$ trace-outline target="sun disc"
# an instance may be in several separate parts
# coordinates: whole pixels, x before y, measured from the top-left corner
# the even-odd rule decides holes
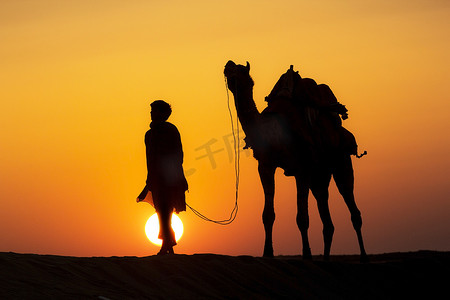
[[[158,216],[155,212],[148,220],[145,226],[145,232],[148,239],[154,244],[160,246],[162,245],[162,240],[158,238],[159,232],[159,221]],[[177,242],[179,241],[183,233],[184,228],[181,220],[176,214],[172,214],[172,219],[171,226],[175,233],[175,238]]]

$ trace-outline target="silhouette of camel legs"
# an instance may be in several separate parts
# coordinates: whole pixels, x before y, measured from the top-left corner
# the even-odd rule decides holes
[[[329,195],[328,189],[331,178],[331,173],[326,173],[321,176],[320,180],[314,180],[311,189],[312,193],[316,200],[320,217],[323,225],[324,252],[324,260],[329,260],[330,253],[333,235],[334,233],[334,226],[331,217],[328,203]]]
[[[275,186],[274,177],[276,167],[259,163],[258,170],[263,188],[265,197],[265,203],[262,217],[265,231],[265,240],[263,257],[273,257],[273,243],[272,238],[273,224],[275,220],[274,201],[274,192]]]
[[[339,162],[335,167],[333,174],[334,179],[339,192],[342,195],[351,215],[351,219],[354,230],[355,229],[357,236],[361,254],[361,262],[368,262],[368,257],[365,251],[361,230],[362,226],[362,220],[360,211],[357,206],[355,201],[354,192],[354,177],[352,164],[351,157],[345,155],[338,160],[335,160]]]
[[[309,224],[308,201],[309,188],[308,185],[309,182],[305,176],[299,175],[295,176],[297,189],[297,215],[296,219],[297,225],[300,231],[302,239],[302,244],[303,258],[308,260],[312,259],[308,235]]]

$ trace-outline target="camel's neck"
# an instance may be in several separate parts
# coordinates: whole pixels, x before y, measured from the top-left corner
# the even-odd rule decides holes
[[[237,112],[237,115],[241,124],[242,128],[247,136],[251,139],[253,138],[256,132],[257,123],[259,122],[260,114],[253,99],[253,91],[250,87],[250,89],[242,91],[238,91],[234,93],[235,104]]]

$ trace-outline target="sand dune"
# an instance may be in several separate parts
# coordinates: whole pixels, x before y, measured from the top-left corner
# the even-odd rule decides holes
[[[370,255],[370,264],[360,264],[357,256],[332,256],[332,262],[323,262],[319,256],[312,261],[305,261],[295,256],[281,256],[274,259],[246,256],[236,257],[212,254],[176,255],[161,257],[99,257],[87,258],[11,253],[0,253],[0,299],[401,299],[425,297],[431,299],[448,294],[447,287],[449,281],[450,261],[450,252],[419,251],[419,252]]]

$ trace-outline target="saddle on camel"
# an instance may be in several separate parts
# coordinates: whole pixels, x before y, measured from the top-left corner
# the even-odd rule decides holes
[[[262,114],[273,114],[282,117],[293,131],[293,135],[297,135],[306,147],[310,148],[310,152],[314,155],[326,156],[336,153],[355,155],[359,157],[366,154],[358,155],[356,139],[353,134],[342,126],[342,121],[348,118],[347,109],[338,101],[328,85],[324,84],[317,84],[313,79],[301,77],[298,72],[293,70],[293,65],[289,70],[281,76],[270,93],[266,98],[268,105]],[[287,146],[285,153],[286,161],[291,161],[296,155]],[[287,176],[292,175],[288,164],[284,169]]]

